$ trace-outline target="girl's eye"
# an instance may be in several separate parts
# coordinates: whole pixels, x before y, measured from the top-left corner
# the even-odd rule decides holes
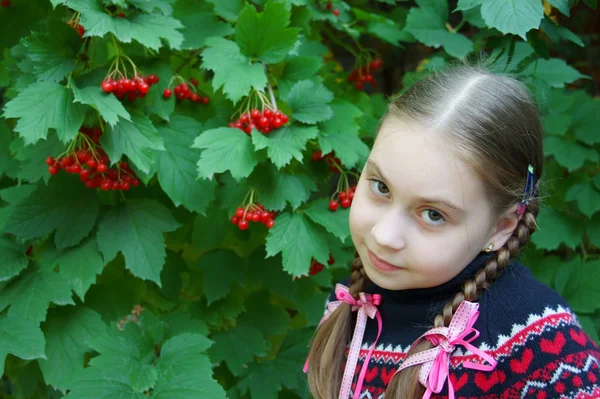
[[[389,190],[387,186],[382,182],[378,180],[374,179],[370,180],[371,189],[376,195],[380,195],[385,196],[389,194]]]
[[[439,225],[444,224],[445,220],[442,214],[439,212],[435,210],[431,209],[426,209],[421,213],[421,217],[426,221],[426,223],[433,225]]]

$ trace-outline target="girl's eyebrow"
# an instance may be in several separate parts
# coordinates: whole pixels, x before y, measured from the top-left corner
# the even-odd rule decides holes
[[[441,197],[418,197],[417,199],[421,202],[434,203],[441,204],[446,206],[450,208],[459,213],[465,213],[465,211],[459,207]],[[376,171],[387,183],[391,181],[385,177],[375,162],[370,159],[367,160],[367,165]]]

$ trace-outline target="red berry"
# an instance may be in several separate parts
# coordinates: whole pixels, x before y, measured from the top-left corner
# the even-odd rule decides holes
[[[347,208],[351,205],[351,201],[348,199],[343,199],[342,201],[341,199],[341,204],[343,208]]]
[[[316,162],[322,159],[323,158],[321,149],[312,154],[312,160]]]
[[[102,87],[103,92],[107,93],[111,93],[115,88],[112,83],[108,80],[104,80],[101,84],[101,89]]]
[[[237,208],[236,212],[236,216],[241,217],[243,217],[244,213],[244,209],[240,207],[238,208]]]
[[[86,165],[92,169],[96,169],[98,165],[97,161],[94,159],[90,159],[86,161]]]
[[[80,150],[76,152],[76,154],[77,158],[80,163],[84,163],[89,159],[89,155],[87,151],[83,150]]]
[[[257,212],[255,212],[252,216],[251,220],[254,222],[259,222],[261,217],[261,214]]]
[[[190,78],[189,80],[191,84],[197,87],[198,85],[198,81],[194,78]]]
[[[130,183],[126,181],[122,181],[121,183],[120,181],[120,188],[125,191],[129,190],[130,188]]]
[[[353,200],[354,196],[354,190],[351,190],[348,195],[348,198],[351,200]]]
[[[9,7],[11,5],[11,1],[9,0],[2,0],[0,3],[1,6],[5,8]]]
[[[356,89],[361,90],[363,90],[363,83],[361,82],[356,82],[355,85]]]
[[[79,174],[81,171],[81,166],[78,164],[74,164],[70,167],[71,173],[75,174]]]
[[[89,177],[90,171],[89,169],[83,168],[82,168],[80,172],[79,172],[81,177],[87,179]]]
[[[140,93],[144,94],[148,93],[149,89],[149,85],[145,83],[142,82],[142,83],[138,85],[138,89]]]
[[[263,116],[263,117],[260,118],[258,124],[262,127],[267,127],[269,124],[269,120],[268,118]]]
[[[265,109],[263,112],[263,116],[268,118],[272,116],[273,114],[273,112],[269,109]]]
[[[55,161],[55,160],[52,156],[48,156],[45,161],[48,166],[50,166],[54,165]]]
[[[281,117],[282,122],[283,124],[287,124],[289,120],[288,116],[284,114]]]
[[[251,117],[252,119],[256,119],[260,118],[261,114],[259,113],[261,112],[256,109],[253,109],[251,112]]]
[[[274,220],[270,219],[266,222],[266,226],[269,230],[270,229],[274,226]]]
[[[139,186],[139,180],[137,179],[133,179],[131,182],[131,184],[135,187]]]
[[[104,180],[103,182],[102,180],[101,186],[100,186],[102,190],[107,191],[111,188],[112,184],[111,184],[110,180]]]
[[[210,98],[204,96],[200,98],[200,101],[204,104],[208,104],[210,102]]]
[[[166,88],[163,92],[163,97],[167,99],[171,97],[172,95],[172,90],[168,88]]]
[[[59,169],[55,166],[49,166],[48,169],[49,174],[54,175],[58,173]]]
[[[107,168],[106,164],[102,163],[101,163],[97,166],[96,170],[101,173],[105,172]]]
[[[261,222],[263,223],[267,223],[271,218],[271,216],[269,212],[263,211],[260,216]]]
[[[339,203],[337,201],[333,200],[329,202],[329,209],[332,211],[334,211],[338,209]]]
[[[249,224],[247,220],[245,219],[243,219],[239,221],[238,226],[240,230],[246,230],[249,226]]]
[[[333,15],[337,17],[338,15],[339,17],[340,11],[338,9],[334,9],[332,13],[333,13]]]
[[[200,98],[198,94],[196,93],[192,93],[190,97],[190,99],[194,102],[199,102],[200,100]]]
[[[262,131],[263,133],[267,135],[271,132],[272,128],[268,126],[266,127],[264,127]]]
[[[149,84],[155,84],[159,82],[159,78],[158,76],[154,74],[149,74],[147,78]]]
[[[326,6],[327,9],[330,10],[332,9],[332,3],[330,2],[328,2]]]
[[[330,265],[333,265],[335,262],[335,260],[331,254],[329,257],[329,259],[327,263]]]
[[[340,200],[344,200],[344,199],[348,198],[348,194],[345,192],[340,192],[339,196]]]
[[[272,124],[274,128],[278,128],[281,127],[283,123],[281,119],[277,117],[275,117],[272,122]]]
[[[91,180],[89,180],[85,182],[86,187],[90,189],[92,189],[97,187],[95,181]]]

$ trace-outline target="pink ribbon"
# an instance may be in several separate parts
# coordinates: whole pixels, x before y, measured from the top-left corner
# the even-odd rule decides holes
[[[369,362],[382,330],[382,322],[380,314],[376,306],[381,305],[381,296],[377,294],[371,294],[360,292],[358,300],[354,299],[349,292],[349,288],[341,284],[336,284],[335,291],[336,297],[339,301],[332,301],[328,303],[328,312],[320,321],[319,326],[328,319],[331,314],[344,302],[352,306],[352,311],[358,311],[357,316],[357,320],[344,372],[339,395],[339,399],[345,399],[349,398],[355,368],[357,364],[368,317],[372,319],[376,318],[378,322],[378,332],[377,337],[366,355],[356,386],[353,399],[358,399],[362,390],[362,386],[368,367]],[[309,359],[307,359],[304,366],[303,371],[307,373]]]
[[[473,327],[479,315],[478,309],[479,305],[465,300],[459,306],[450,323],[449,327],[432,328],[416,340],[413,345],[417,344],[422,338],[429,340],[435,347],[431,349],[412,355],[404,361],[396,372],[415,365],[422,364],[419,374],[419,380],[426,390],[422,398],[429,399],[432,393],[440,393],[447,378],[449,387],[449,399],[454,399],[454,391],[449,374],[450,355],[455,349],[456,345],[461,345],[489,363],[489,365],[480,364],[471,362],[464,362],[463,367],[483,371],[492,371],[498,363],[494,358],[470,344],[474,340],[479,336],[480,332]],[[467,339],[471,332],[475,334]]]

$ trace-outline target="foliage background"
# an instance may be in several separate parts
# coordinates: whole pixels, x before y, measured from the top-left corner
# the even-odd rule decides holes
[[[449,61],[487,52],[496,70],[520,75],[536,95],[544,122],[546,199],[525,261],[537,277],[565,296],[588,333],[597,341],[600,324],[600,219],[598,14],[596,0],[333,1],[336,17],[324,2],[313,0],[206,0],[11,0],[11,6],[0,8],[1,55],[0,186],[0,254],[0,396],[8,398],[234,398],[308,397],[302,367],[310,338],[332,283],[345,276],[353,254],[345,208],[331,213],[326,207],[341,175],[330,171],[326,163],[311,161],[314,151],[335,152],[346,171],[360,172],[386,99]],[[87,189],[73,175],[48,175],[45,157],[58,155],[76,138],[80,126],[100,126],[105,130],[100,142],[114,162],[127,159],[143,182],[125,193]],[[230,118],[254,88],[265,92],[269,81],[280,109],[290,115],[290,124],[266,136],[227,128]],[[99,89],[113,58],[126,53],[145,74],[156,73],[161,79],[145,98],[123,103]],[[265,208],[280,211],[271,230],[256,224],[244,232],[228,221],[251,188]],[[208,105],[163,100],[161,93],[174,73],[199,80],[199,88],[212,99]],[[359,92],[346,80],[358,56],[379,55],[385,64],[375,75],[380,85]],[[78,12],[85,31],[83,39],[66,23]],[[322,273],[294,280],[309,271],[312,258],[326,266]],[[336,259],[333,265],[326,264],[330,253]]]

